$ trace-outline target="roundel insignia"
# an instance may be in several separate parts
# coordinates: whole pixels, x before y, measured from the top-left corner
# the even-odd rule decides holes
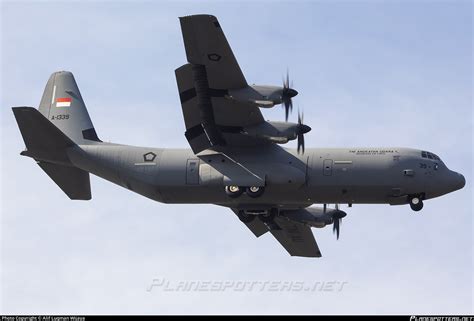
[[[221,58],[222,57],[218,54],[214,53],[210,54],[208,54],[208,59],[212,61],[219,61]]]
[[[148,152],[143,155],[145,163],[146,162],[151,162],[155,160],[156,156],[156,154],[152,152]]]

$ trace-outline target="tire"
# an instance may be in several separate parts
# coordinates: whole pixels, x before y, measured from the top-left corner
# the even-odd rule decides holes
[[[410,198],[409,203],[412,210],[417,212],[421,210],[423,207],[423,202],[421,198],[422,197],[416,196]]]
[[[242,195],[242,194],[244,190],[242,187],[236,186],[225,186],[225,191],[228,196],[232,198],[236,198]]]
[[[255,218],[255,215],[247,214],[243,211],[239,211],[238,214],[238,218],[244,223],[248,223],[252,222]]]
[[[253,186],[246,188],[246,193],[249,197],[256,198],[261,196],[264,192],[265,188],[262,186],[259,187]]]

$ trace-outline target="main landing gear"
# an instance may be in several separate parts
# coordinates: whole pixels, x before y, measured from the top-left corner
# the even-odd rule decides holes
[[[240,196],[245,192],[249,197],[256,198],[261,196],[264,192],[265,188],[262,186],[240,187],[241,186],[230,185],[232,186],[225,186],[225,191],[228,196],[232,198],[236,198]]]
[[[418,196],[412,196],[409,198],[409,202],[410,206],[413,211],[420,211],[423,207],[423,202],[421,197],[417,195]]]

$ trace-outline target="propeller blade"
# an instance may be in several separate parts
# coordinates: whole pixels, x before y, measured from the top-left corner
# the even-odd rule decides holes
[[[299,155],[300,151],[301,149],[303,154],[304,154],[305,150],[304,134],[300,133],[297,137],[297,151]]]
[[[342,221],[342,219],[334,219],[333,228],[333,233],[337,233],[336,234],[337,239],[339,239],[340,229],[340,225]]]
[[[312,129],[308,126],[303,124],[304,114],[305,113],[302,113],[298,112],[298,118],[297,137],[297,151],[299,155],[301,149],[302,150],[303,155],[305,151],[305,147],[304,134],[310,131]]]
[[[293,108],[292,97],[296,96],[298,93],[297,91],[291,88],[290,87],[290,83],[289,72],[287,69],[286,77],[283,78],[283,88],[281,94],[281,100],[283,105],[285,109],[285,120],[288,121],[288,117]],[[293,82],[291,82],[291,87],[293,84]]]

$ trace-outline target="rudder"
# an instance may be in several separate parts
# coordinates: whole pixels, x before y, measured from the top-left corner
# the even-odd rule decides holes
[[[72,73],[67,71],[60,71],[52,74],[47,83],[40,103],[39,110],[43,115],[73,141],[77,144],[89,144],[93,142],[100,142],[95,130],[76,82]]]

